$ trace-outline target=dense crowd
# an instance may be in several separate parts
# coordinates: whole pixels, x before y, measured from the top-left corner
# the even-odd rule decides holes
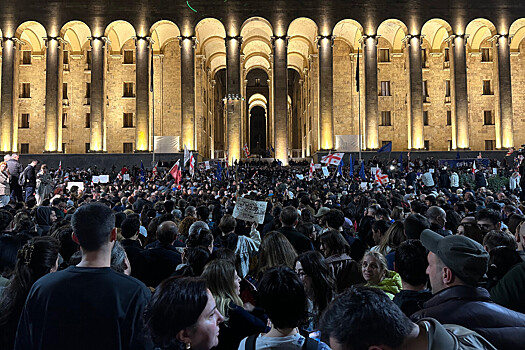
[[[329,168],[329,173],[309,166],[308,162],[292,163],[287,167],[258,160],[230,165],[203,164],[192,173],[184,169],[181,180],[170,173],[171,167],[69,168],[50,169],[36,159],[23,167],[16,154],[6,156],[0,166],[0,348],[11,349],[349,349],[521,349],[525,331],[525,210],[519,164],[514,161],[478,160],[458,168],[433,159],[382,160],[373,158],[360,168],[360,164]],[[235,207],[240,198],[267,203],[262,221],[248,222],[236,218]],[[101,184],[99,175],[108,175],[108,181]],[[494,177],[505,178],[507,182],[493,182]]]

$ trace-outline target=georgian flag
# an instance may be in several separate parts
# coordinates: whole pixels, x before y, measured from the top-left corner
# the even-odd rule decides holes
[[[375,182],[379,183],[379,184],[383,185],[389,181],[388,175],[382,174],[381,170],[378,168],[376,169],[375,178]]]
[[[308,179],[311,181],[313,179],[313,175],[315,170],[315,166],[312,158],[311,160],[309,172]]]
[[[190,175],[193,176],[195,171],[195,159],[192,152],[190,152],[189,165],[189,167]]]
[[[179,165],[180,159],[179,159],[170,170],[169,172],[174,179],[176,184],[178,185],[181,179],[181,170]]]
[[[244,151],[246,155],[246,157],[249,157],[250,156],[250,152],[248,147],[246,143],[243,148]]]
[[[342,159],[344,155],[344,153],[335,153],[333,154],[329,154],[325,156],[322,157],[321,162],[322,163],[326,163],[329,165],[333,165],[338,166]]]

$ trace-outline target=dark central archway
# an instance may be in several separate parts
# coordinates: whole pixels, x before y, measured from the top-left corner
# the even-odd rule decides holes
[[[251,109],[250,114],[250,147],[251,153],[266,156],[266,113],[264,107],[256,106]]]

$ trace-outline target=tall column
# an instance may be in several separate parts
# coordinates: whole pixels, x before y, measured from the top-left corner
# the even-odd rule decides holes
[[[210,138],[210,148],[211,158],[214,159],[215,157],[215,148],[216,134],[216,130],[218,127],[216,124],[217,119],[216,117],[216,113],[215,92],[216,80],[212,79],[210,82],[210,89],[208,93],[208,94],[212,96],[209,100],[211,101],[210,112],[211,123]]]
[[[241,159],[244,155],[241,151],[242,134],[241,115],[241,110],[242,106],[241,101],[240,49],[241,48],[242,38],[238,36],[234,37],[229,36],[225,38],[226,50],[227,75],[226,80],[227,106],[227,149],[230,155],[229,160],[233,163],[233,159]]]
[[[62,150],[61,139],[61,135],[62,127],[61,122],[62,110],[63,76],[63,56],[62,39],[55,37],[48,37],[45,39],[46,49],[46,91],[45,114],[45,139],[44,152],[58,152]]]
[[[91,89],[90,114],[91,118],[90,139],[90,152],[106,152],[105,143],[106,145],[105,138],[106,134],[105,127],[106,98],[105,87],[106,63],[106,44],[107,38],[103,37],[90,37],[92,63],[91,72]]]
[[[370,35],[368,36],[363,36],[363,44],[365,71],[365,115],[364,120],[365,127],[364,133],[366,149],[375,149],[379,148],[378,131],[378,90],[377,67],[377,41],[378,37],[375,35]]]
[[[18,47],[21,43],[17,38],[8,38],[4,37],[2,40],[2,65],[1,88],[1,103],[0,107],[1,121],[1,132],[0,137],[1,147],[1,151],[7,153],[17,151],[17,136],[18,126],[16,121],[18,120],[17,110],[18,88],[18,58],[17,51]]]
[[[181,149],[184,145],[190,150],[196,150],[195,135],[195,57],[196,37],[179,37],[179,39],[181,50],[181,109],[182,131],[182,138]]]
[[[272,79],[268,79],[267,80],[269,95],[268,99],[267,120],[267,145],[270,150],[275,147],[274,136],[274,120],[273,97],[273,88]],[[268,72],[270,78],[272,77],[273,69]],[[273,55],[269,55],[271,56],[270,61],[273,66]],[[274,154],[271,155],[275,156]]]
[[[423,109],[423,82],[422,69],[421,46],[421,35],[408,35],[404,38],[408,54],[409,76],[409,128],[410,138],[411,142],[409,146],[410,149],[424,149],[424,132]]]
[[[320,128],[320,149],[328,150],[329,149],[334,149],[334,136],[333,113],[333,54],[334,36],[319,36],[317,41],[319,49],[319,73],[320,95],[320,118],[319,122]]]
[[[301,157],[305,159],[305,134],[306,130],[305,125],[306,119],[305,115],[304,100],[304,80],[300,78],[299,83],[299,97],[298,101],[299,119],[299,131],[300,129],[299,138],[299,142],[301,149]]]
[[[284,165],[288,165],[288,88],[287,53],[288,37],[272,37],[273,53],[273,77],[274,109],[274,124],[275,158],[281,161]]]
[[[512,100],[511,77],[509,41],[508,35],[496,35],[495,47],[497,51],[498,77],[498,95],[500,122],[500,145],[496,140],[497,148],[506,148],[513,147],[513,111]]]
[[[469,132],[468,109],[467,79],[466,64],[466,35],[452,35],[450,38],[450,50],[452,51],[451,60],[451,84],[453,97],[452,102],[452,110],[455,127],[454,125],[456,136],[456,148],[463,149],[469,149]]]
[[[150,90],[150,51],[151,37],[135,37],[136,53],[136,63],[135,67],[136,73],[136,103],[135,148],[135,152],[146,152],[149,150],[150,138],[150,112],[149,108]]]

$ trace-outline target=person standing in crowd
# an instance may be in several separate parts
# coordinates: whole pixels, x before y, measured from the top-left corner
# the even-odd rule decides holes
[[[144,335],[142,314],[151,294],[144,284],[133,278],[110,269],[111,250],[116,239],[115,216],[113,211],[105,205],[98,203],[92,203],[81,206],[72,216],[73,238],[80,246],[83,260],[76,266],[71,266],[65,270],[45,276],[37,281],[30,290],[17,330],[15,344],[15,350],[36,349],[153,349],[152,345]]]
[[[19,184],[24,188],[25,192],[25,202],[28,202],[29,198],[33,196],[35,191],[36,185],[36,172],[35,168],[39,161],[35,159],[31,161],[21,174],[19,180]]]
[[[35,195],[37,202],[37,206],[42,205],[43,200],[47,199],[53,192],[54,187],[52,178],[49,172],[46,164],[42,164],[40,170],[36,175],[36,190]]]
[[[362,273],[366,282],[365,286],[377,288],[382,290],[392,299],[402,288],[401,278],[397,272],[388,270],[386,258],[381,253],[372,251],[365,252],[365,254],[361,263]]]
[[[281,211],[280,218],[282,225],[277,231],[283,234],[287,238],[298,253],[309,251],[314,249],[309,238],[304,235],[296,230],[295,227],[298,222],[298,213],[296,208],[292,206],[287,206]]]
[[[4,161],[5,162],[0,162],[0,207],[3,207],[9,204],[10,198],[10,184],[11,176],[6,162]]]
[[[19,161],[19,156],[17,153],[13,153],[6,162],[8,166],[9,172],[11,174],[10,185],[11,195],[11,199],[15,202],[19,202],[23,201],[22,190],[22,186],[19,185],[19,175],[23,172],[23,168]]]
[[[429,250],[427,274],[429,275],[433,297],[423,304],[423,309],[410,316],[415,321],[425,318],[431,317],[445,324],[455,324],[469,328],[479,333],[499,349],[516,349],[522,346],[522,340],[525,335],[525,315],[508,309],[493,302],[487,290],[476,286],[487,270],[489,255],[480,244],[465,236],[455,235],[444,237],[430,230],[424,230],[421,236],[422,245]]]

